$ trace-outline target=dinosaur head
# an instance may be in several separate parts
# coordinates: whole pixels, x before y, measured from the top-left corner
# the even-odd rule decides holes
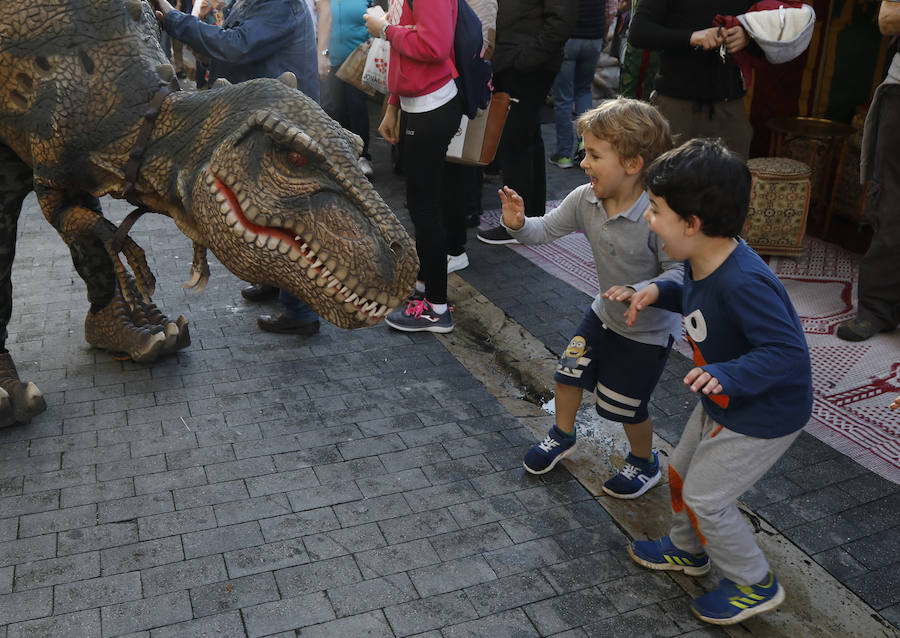
[[[311,99],[275,80],[256,80],[217,89],[228,104],[245,104],[240,123],[210,152],[208,164],[197,171],[191,196],[194,227],[219,260],[236,275],[248,281],[278,286],[303,299],[324,318],[341,327],[354,328],[375,323],[400,303],[412,288],[419,266],[412,239],[358,167],[361,139],[337,125]],[[260,90],[269,96],[255,108]]]

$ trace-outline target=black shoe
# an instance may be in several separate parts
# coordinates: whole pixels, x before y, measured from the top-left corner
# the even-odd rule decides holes
[[[304,336],[311,336],[319,332],[320,326],[320,321],[306,322],[302,322],[291,319],[282,314],[276,315],[260,315],[257,320],[258,325],[263,331],[282,334],[292,334]]]
[[[890,331],[880,329],[874,325],[871,321],[856,317],[842,323],[837,329],[836,334],[839,338],[848,341],[858,342],[867,340],[879,332]]]
[[[490,244],[504,244],[519,243],[517,239],[513,238],[507,231],[507,229],[501,226],[498,226],[494,228],[477,232],[477,238],[482,242]]]
[[[279,291],[277,287],[261,284],[252,284],[242,289],[241,292],[242,297],[251,302],[261,302],[277,298]]]

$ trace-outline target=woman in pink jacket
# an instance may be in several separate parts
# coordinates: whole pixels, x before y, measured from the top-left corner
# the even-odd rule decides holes
[[[396,329],[409,332],[426,331],[447,333],[453,330],[453,323],[447,301],[447,252],[445,232],[442,222],[441,191],[444,180],[444,159],[449,142],[458,129],[462,113],[454,79],[457,75],[453,59],[453,40],[457,14],[457,0],[391,0],[391,7],[386,19],[367,14],[365,18],[368,31],[374,36],[386,38],[392,46],[388,74],[389,103],[378,132],[393,145],[399,142],[400,109],[406,114],[406,128],[402,133],[404,137],[403,165],[406,182],[407,203],[415,229],[420,268],[415,290],[405,308],[399,309],[386,316],[386,323]]]

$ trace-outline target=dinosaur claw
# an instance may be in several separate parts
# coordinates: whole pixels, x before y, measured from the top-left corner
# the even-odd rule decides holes
[[[165,339],[164,345],[162,351],[166,353],[173,352],[176,348],[177,342],[179,335],[179,329],[176,323],[170,321],[165,327],[164,331]]]
[[[188,321],[184,316],[180,315],[176,321],[176,324],[179,330],[178,338],[175,349],[179,350],[187,347],[191,344],[191,340]]]
[[[188,281],[181,284],[182,289],[192,289],[198,285],[202,276],[200,272],[196,271],[192,268],[191,271],[191,279]]]
[[[46,408],[46,403],[40,390],[33,382],[29,382],[26,386],[24,397],[24,405],[25,409],[29,415],[29,418],[44,411]]]
[[[159,332],[152,335],[149,340],[145,343],[140,348],[129,353],[133,361],[138,362],[151,362],[156,360],[163,351],[163,348],[166,342],[166,337],[164,333]]]
[[[30,422],[32,418],[46,409],[46,405],[41,392],[35,384],[31,382],[24,384],[20,381],[11,356],[7,353],[1,353],[0,358],[0,399],[0,428],[8,427],[16,423],[24,424]]]
[[[15,423],[13,406],[8,393],[2,388],[0,388],[0,428],[7,427]]]

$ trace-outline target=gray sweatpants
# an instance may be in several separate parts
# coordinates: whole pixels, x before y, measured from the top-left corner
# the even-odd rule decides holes
[[[706,552],[726,577],[741,585],[761,583],[769,571],[769,565],[755,541],[752,532],[735,504],[736,500],[759,480],[788,448],[800,432],[773,439],[754,438],[724,428],[710,418],[701,403],[697,404],[668,463],[672,506],[675,513],[675,522],[670,532],[670,539],[677,548],[693,553]]]

